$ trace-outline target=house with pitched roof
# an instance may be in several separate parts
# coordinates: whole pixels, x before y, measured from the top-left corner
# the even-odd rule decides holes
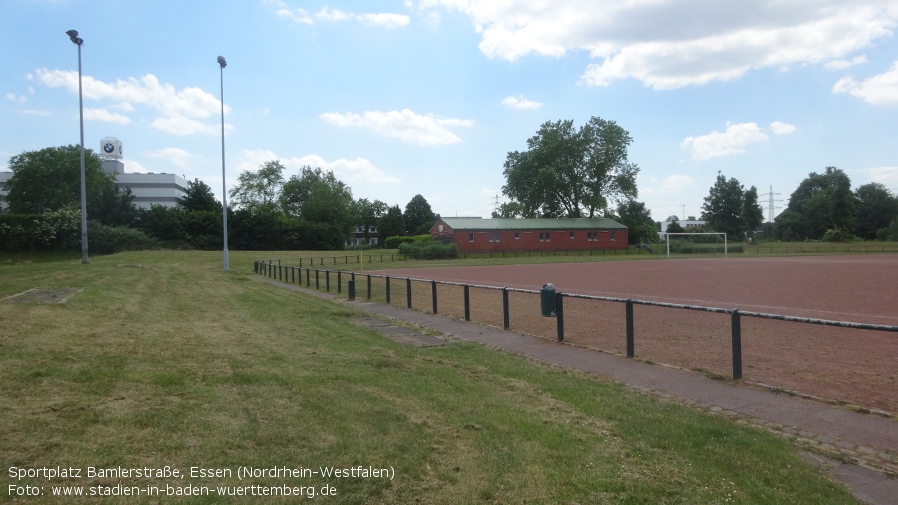
[[[553,219],[549,218],[521,219],[501,218],[485,219],[478,217],[442,217],[438,215],[437,221],[430,230],[430,234],[435,240],[445,243],[456,243],[459,252],[548,251],[579,250],[625,250],[628,244],[627,227],[608,218],[567,218]]]

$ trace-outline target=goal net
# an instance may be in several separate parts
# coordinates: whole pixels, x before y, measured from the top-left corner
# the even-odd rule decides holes
[[[717,254],[722,252],[724,257],[728,256],[727,235],[723,232],[705,232],[703,233],[666,233],[666,239],[667,257],[670,258],[672,252],[676,254]]]

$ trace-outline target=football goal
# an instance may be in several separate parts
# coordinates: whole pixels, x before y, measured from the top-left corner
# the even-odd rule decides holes
[[[723,232],[706,232],[702,233],[666,233],[666,239],[667,257],[670,258],[671,254],[671,236],[682,237],[686,239],[674,238],[674,252],[684,254],[705,254],[709,253],[716,254],[720,250],[721,244],[724,257],[728,256],[727,235]]]

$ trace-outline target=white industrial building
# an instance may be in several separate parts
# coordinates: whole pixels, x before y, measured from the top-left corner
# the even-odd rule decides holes
[[[100,156],[102,160],[102,168],[104,172],[114,175],[117,186],[122,190],[129,188],[133,195],[133,202],[136,207],[142,209],[149,209],[153,204],[171,207],[177,206],[178,199],[186,196],[187,181],[179,175],[160,173],[125,173],[122,161],[122,143],[116,138],[103,138],[101,142]],[[13,172],[0,172],[0,210],[8,207],[6,197],[6,183],[12,176]]]
[[[683,220],[678,220],[674,221],[672,220],[661,222],[661,227],[658,235],[662,238],[666,237],[668,227],[674,222],[677,222],[686,232],[690,232],[690,229],[701,226],[705,226],[706,222],[705,220],[696,220],[687,219]]]

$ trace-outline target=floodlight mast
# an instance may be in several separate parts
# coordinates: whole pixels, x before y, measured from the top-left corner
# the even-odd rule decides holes
[[[80,175],[81,221],[81,230],[82,264],[88,264],[88,243],[86,201],[86,175],[84,145],[84,123],[83,106],[82,73],[81,48],[83,44],[83,39],[79,37],[77,30],[70,30],[66,32],[72,42],[78,46],[78,65],[79,87],[79,105],[80,127]]]
[[[225,157],[225,132],[224,111],[223,88],[223,69],[227,66],[227,62],[223,56],[218,56],[217,61],[220,66],[221,84],[221,114],[222,136],[222,184],[223,190],[222,194],[223,230],[223,256],[224,270],[226,273],[229,269],[228,246],[228,234],[226,192]]]

